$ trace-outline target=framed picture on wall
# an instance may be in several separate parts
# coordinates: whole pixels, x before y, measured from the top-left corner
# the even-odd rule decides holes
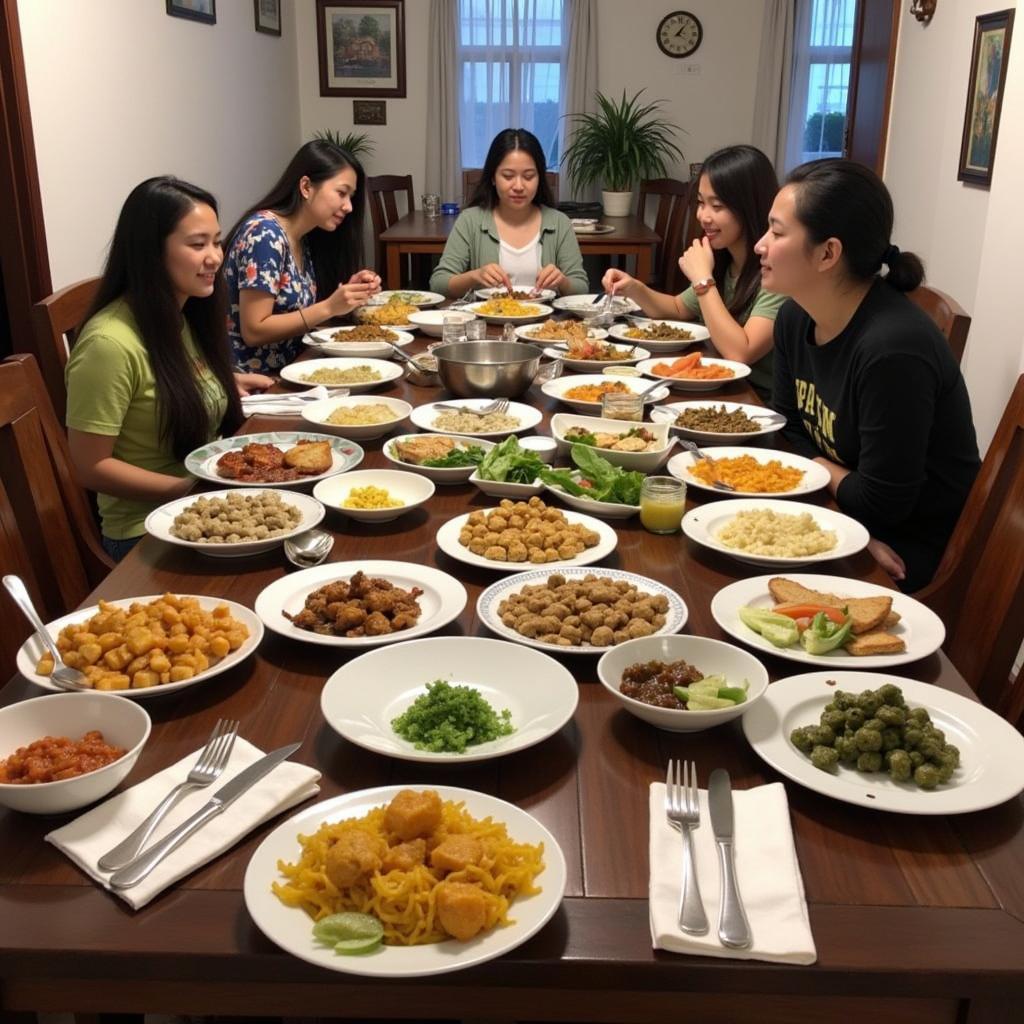
[[[356,3],[345,0],[317,0],[316,6],[320,85],[320,94],[324,96],[398,98],[406,97],[404,18],[404,0],[362,0]]]
[[[254,7],[255,31],[277,36],[281,36],[281,0],[253,0]]]
[[[989,187],[991,183],[1010,46],[1014,11],[1010,9],[976,17],[971,66],[958,172],[958,180]]]
[[[216,24],[216,0],[166,0],[166,13],[171,16],[193,20],[209,24]]]

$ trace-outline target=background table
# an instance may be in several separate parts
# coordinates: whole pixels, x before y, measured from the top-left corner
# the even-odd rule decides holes
[[[245,910],[240,888],[246,864],[273,821],[136,913],[88,880],[42,838],[69,816],[46,819],[0,811],[0,1010],[148,1011],[220,1014],[610,1021],[809,1022],[868,1015],[876,1022],[986,1024],[1019,1020],[1024,990],[1024,803],[1018,798],[992,810],[945,819],[884,814],[837,802],[785,782],[820,962],[808,968],[652,952],[648,921],[647,790],[673,755],[696,759],[703,783],[713,766],[727,767],[738,789],[779,779],[746,744],[739,721],[695,735],[660,732],[624,712],[596,680],[596,658],[563,657],[580,684],[580,704],[573,721],[545,743],[513,755],[480,764],[432,766],[396,761],[347,744],[325,724],[318,703],[324,680],[351,654],[293,642],[268,632],[256,656],[206,684],[145,703],[154,720],[153,735],[127,782],[132,784],[199,748],[218,716],[241,718],[243,736],[265,749],[301,739],[295,759],[323,771],[321,799],[382,784],[458,785],[493,794],[527,809],[554,833],[568,861],[568,890],[561,910],[536,937],[501,959],[458,974],[387,983],[327,972],[287,956],[257,930]],[[488,635],[475,614],[475,599],[498,575],[452,561],[435,547],[435,530],[450,517],[494,503],[468,484],[439,488],[430,503],[390,524],[359,525],[330,510],[324,524],[338,534],[332,559],[389,558],[435,565],[463,579],[471,598],[463,614],[439,635]],[[258,592],[287,569],[280,550],[230,564],[145,538],[86,603],[168,590],[221,596],[252,606]],[[697,548],[679,536],[654,536],[632,519],[616,525],[620,545],[602,565],[638,572],[676,588],[689,606],[688,632],[728,640],[709,615],[710,597],[725,584],[761,570]],[[897,672],[967,694],[966,684],[940,652]],[[828,563],[827,572],[885,582],[869,555]],[[440,393],[401,381],[384,391],[422,405]],[[0,704],[38,695],[40,690],[17,678],[0,693]],[[748,387],[736,382],[706,397],[758,402]],[[247,430],[300,428],[299,421],[270,417],[247,422]],[[770,658],[764,660],[773,679],[805,671],[806,667]],[[385,466],[380,440],[366,443],[368,467]],[[534,388],[527,397],[549,414],[557,408]],[[691,488],[691,503],[707,497]]]

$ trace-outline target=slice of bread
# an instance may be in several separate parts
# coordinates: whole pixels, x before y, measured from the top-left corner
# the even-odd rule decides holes
[[[876,630],[851,637],[844,646],[851,655],[862,656],[896,654],[903,653],[906,648],[904,640],[881,630]]]
[[[867,598],[852,598],[811,590],[793,581],[780,577],[774,577],[769,582],[769,592],[777,604],[793,604],[797,603],[820,604],[847,609],[852,621],[851,629],[854,634],[863,634],[875,629],[886,622],[891,613],[892,599],[886,596],[879,596]]]
[[[317,475],[328,471],[332,465],[332,455],[330,443],[326,441],[300,441],[285,453],[284,460],[285,465],[310,475]]]

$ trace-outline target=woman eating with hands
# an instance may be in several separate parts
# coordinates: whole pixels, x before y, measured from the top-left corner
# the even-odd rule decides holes
[[[491,142],[479,184],[469,205],[456,220],[430,282],[430,288],[453,299],[472,289],[494,287],[509,289],[550,289],[562,294],[585,293],[589,286],[578,244],[569,219],[555,207],[546,176],[546,162],[538,138],[524,129],[505,129]]]
[[[785,434],[796,452],[812,458],[829,470],[831,490],[841,510],[861,522],[873,534],[868,550],[903,590],[913,592],[930,582],[981,465],[965,382],[945,337],[929,317],[905,296],[924,279],[920,258],[891,244],[894,208],[885,184],[870,169],[848,160],[822,160],[801,165],[792,172],[771,207],[768,230],[756,244],[764,286],[795,300],[784,305],[775,324],[774,405],[787,419]]]
[[[302,336],[323,322],[350,313],[380,291],[380,278],[373,270],[357,269],[361,261],[365,201],[363,168],[352,155],[324,139],[303,144],[269,194],[249,209],[229,234],[226,269],[230,306],[229,334],[238,368],[270,374],[293,361],[302,350]]]
[[[606,292],[630,298],[652,317],[703,323],[708,328],[714,348],[724,358],[751,365],[750,383],[764,401],[771,403],[773,330],[775,318],[784,298],[765,289],[753,247],[762,231],[779,184],[769,158],[754,147],[740,144],[716,151],[705,160],[698,180],[697,218],[705,234],[691,243],[678,262],[690,285],[681,295],[673,296],[657,291],[616,267],[607,271],[601,283]]]

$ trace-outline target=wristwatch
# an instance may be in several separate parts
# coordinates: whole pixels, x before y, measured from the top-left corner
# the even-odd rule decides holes
[[[716,282],[714,278],[710,276],[709,277],[693,282],[692,286],[695,293],[698,297],[702,297],[712,288],[716,287]]]

